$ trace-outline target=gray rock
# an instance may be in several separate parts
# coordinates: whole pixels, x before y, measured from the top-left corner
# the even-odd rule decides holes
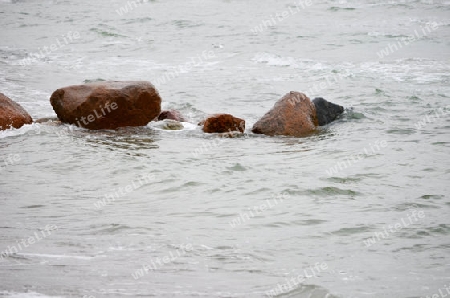
[[[321,97],[317,97],[319,98],[315,98],[312,102],[315,106],[318,123],[319,127],[327,124],[330,123],[338,118],[338,116],[344,112],[344,108],[342,106],[329,102],[323,98]]]
[[[175,120],[169,119],[165,119],[163,120],[158,122],[153,125],[155,127],[166,130],[180,130],[184,129],[184,128],[183,124]]]

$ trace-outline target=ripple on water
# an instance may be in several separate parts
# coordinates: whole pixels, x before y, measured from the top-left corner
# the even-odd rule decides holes
[[[333,196],[338,195],[349,196],[353,197],[356,196],[361,195],[361,193],[350,189],[343,189],[336,187],[320,187],[322,188],[318,188],[305,191],[305,194],[308,195],[321,196],[319,197],[326,196]]]
[[[145,17],[141,18],[131,19],[126,22],[126,24],[143,23],[145,23],[150,21],[153,19],[150,17]]]
[[[436,142],[430,143],[435,146],[439,146],[448,147],[448,144],[450,144],[450,142],[443,142],[439,141],[441,142]],[[446,129],[450,128],[450,127],[446,127]]]
[[[125,230],[131,230],[132,228],[127,225],[119,224],[110,224],[108,225],[91,225],[89,231],[85,231],[90,235],[96,235],[115,234],[120,234]]]
[[[313,285],[302,285],[298,287],[291,287],[292,289],[290,291],[284,292],[280,294],[275,295],[272,297],[296,297],[303,298],[301,297],[308,298],[337,298],[339,297],[334,295],[329,292],[329,291],[322,287],[321,286],[312,284]],[[276,290],[276,287],[272,288]]]
[[[424,252],[430,249],[430,246],[427,244],[414,244],[416,245],[405,247],[399,248],[392,251],[392,252],[396,253],[397,252],[405,251],[410,251],[414,253],[419,253]]]
[[[47,206],[45,205],[41,205],[37,204],[39,205],[31,205],[20,207],[23,208],[28,209],[41,208]]]
[[[201,23],[194,22],[190,20],[175,20],[171,22],[173,23],[172,24],[179,28],[192,28],[199,27],[205,24]]]
[[[356,8],[348,7],[338,7],[332,6],[334,7],[330,7],[328,10],[335,12],[342,11],[351,11],[356,10]]]
[[[360,112],[356,112],[352,109],[347,109],[346,112],[342,118],[344,119],[351,120],[355,119],[357,120],[362,119],[367,117],[362,113]]]
[[[373,228],[366,226],[359,226],[361,227],[347,228],[342,228],[338,230],[330,232],[332,233],[330,234],[341,236],[348,236],[356,234],[364,233],[369,231]]]
[[[397,128],[399,129],[390,129],[386,130],[386,133],[391,134],[407,135],[411,135],[416,133],[416,129],[411,128],[407,128],[403,129]]]
[[[126,36],[118,34],[119,33],[114,33],[110,31],[103,30],[98,28],[91,28],[90,31],[93,32],[94,32],[101,36],[106,37],[126,37]]]
[[[272,189],[267,187],[262,187],[260,188],[246,192],[245,195],[257,195],[262,194],[266,195],[268,192],[272,191]],[[245,183],[249,183],[253,181],[251,180],[247,180],[249,181],[245,181]]]
[[[395,210],[400,211],[404,211],[416,209],[437,209],[441,208],[441,207],[434,205],[433,202],[431,202],[427,204],[421,203],[409,202],[407,203],[401,203],[396,205]]]
[[[284,222],[274,222],[266,224],[262,225],[265,227],[272,228],[281,228],[285,227],[290,226],[290,223]]]
[[[296,220],[292,222],[294,225],[305,226],[320,225],[320,224],[328,222],[328,220],[314,219],[310,219],[306,220]]]
[[[234,164],[232,167],[228,167],[226,168],[232,171],[247,171],[247,169],[239,163]]]
[[[359,178],[345,177],[329,177],[325,178],[322,178],[320,179],[336,183],[345,184],[351,184],[359,182],[363,180],[363,178]]]
[[[418,199],[429,200],[440,200],[445,198],[445,196],[443,195],[423,195]]]
[[[441,235],[446,235],[450,234],[450,225],[444,224],[440,224],[435,226],[426,228],[425,231],[432,235],[436,236]]]
[[[412,96],[408,97],[409,100],[415,102],[421,102],[424,100],[419,97],[414,95],[415,96]]]

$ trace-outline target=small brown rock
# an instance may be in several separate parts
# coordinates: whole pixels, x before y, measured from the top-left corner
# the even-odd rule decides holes
[[[203,131],[206,133],[216,133],[239,132],[243,133],[245,130],[245,120],[233,116],[229,114],[217,114],[209,117],[204,121],[203,126]]]
[[[31,116],[17,103],[13,101],[2,93],[0,93],[0,130],[5,130],[11,128],[11,127],[18,128],[22,127],[25,124],[31,124],[32,120]]]
[[[167,110],[161,112],[158,117],[158,121],[163,121],[161,120],[167,119],[174,120],[180,122],[187,122],[187,120],[179,111],[173,110]]]
[[[60,120],[56,117],[46,117],[44,118],[40,118],[36,120],[35,119],[35,123],[39,123],[40,124],[50,122],[60,122]]]
[[[296,137],[303,136],[314,131],[318,124],[315,107],[314,105],[306,95],[302,93],[291,91],[275,103],[274,107],[253,125],[252,132],[259,134],[263,134],[271,136],[277,135],[296,136]]]

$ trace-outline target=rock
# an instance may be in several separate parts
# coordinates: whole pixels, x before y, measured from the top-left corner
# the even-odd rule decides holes
[[[52,122],[56,122],[60,123],[61,121],[56,117],[46,117],[44,118],[40,118],[34,121],[36,123],[42,124],[43,123]]]
[[[316,116],[315,106],[305,94],[297,92],[291,91],[275,103],[274,107],[253,125],[252,132],[259,134],[263,134],[271,136],[278,135],[294,136],[296,137],[303,136],[314,131],[318,123]]]
[[[25,124],[32,124],[32,119],[30,115],[17,103],[13,101],[2,93],[0,93],[0,130],[5,130],[11,128],[11,127],[18,128],[22,127]]]
[[[312,101],[315,106],[318,123],[319,126],[322,126],[332,122],[333,121],[341,114],[344,112],[344,108],[342,106],[329,102],[321,97],[317,97],[319,98],[316,98]]]
[[[62,125],[62,122],[56,117],[49,117],[45,118],[40,118],[34,121],[35,123],[48,125],[51,126],[58,126]]]
[[[51,96],[50,101],[58,117],[62,122],[72,124],[94,130],[101,129],[113,129],[126,126],[144,126],[160,114],[161,99],[158,92],[151,83],[143,81],[104,81],[66,87],[56,90]]]
[[[170,119],[165,119],[163,120],[158,122],[151,126],[156,127],[157,127],[161,129],[168,130],[180,130],[184,129],[184,128],[183,124],[178,121]]]
[[[217,114],[211,116],[204,120],[203,125],[203,131],[206,133],[222,133],[239,132],[243,133],[245,130],[245,120],[233,116],[229,114]]]
[[[165,119],[169,119],[174,120],[180,122],[187,122],[187,120],[179,111],[173,110],[167,110],[162,112],[161,112],[158,117],[158,121],[164,120]]]

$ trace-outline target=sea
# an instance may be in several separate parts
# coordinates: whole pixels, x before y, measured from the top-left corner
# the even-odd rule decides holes
[[[177,297],[442,298],[450,295],[450,0],[105,0],[0,0],[0,91],[24,107],[34,120],[56,116],[48,99],[57,88],[99,81],[150,81],[161,94],[163,110],[176,109],[189,119],[182,130],[170,131],[153,122],[145,126],[93,131],[51,121],[0,131],[0,297],[22,298],[37,297]],[[321,97],[346,108],[339,119],[302,138],[256,135],[251,132],[252,125],[289,91],[304,92],[309,98]],[[245,133],[229,137],[204,133],[196,124],[209,114],[228,113],[246,120]]]

